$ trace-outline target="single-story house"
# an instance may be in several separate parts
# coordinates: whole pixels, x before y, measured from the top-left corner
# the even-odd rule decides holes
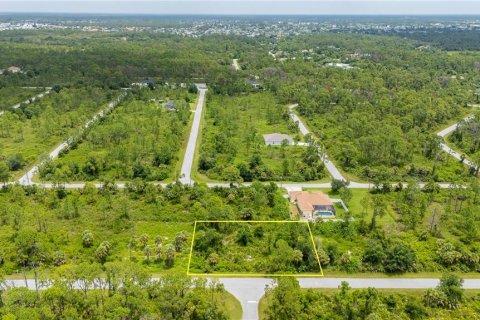
[[[289,145],[294,145],[294,141],[289,135],[285,134],[274,133],[272,134],[267,134],[263,135],[264,139],[266,145],[282,145],[283,141],[287,141]]]
[[[21,72],[21,68],[14,66],[12,66],[8,68],[7,71],[11,73],[17,73]]]
[[[175,102],[173,100],[169,100],[165,105],[166,109],[169,110],[174,111],[178,111],[175,106]]]
[[[262,89],[262,85],[256,80],[248,80],[246,83],[246,84],[251,86],[255,88],[256,89]]]
[[[149,85],[153,85],[154,87],[155,83],[151,80],[146,79],[146,80],[141,81],[143,82],[134,83],[130,84],[133,86],[148,87]]]
[[[315,220],[318,218],[332,218],[336,216],[336,211],[332,201],[329,196],[320,191],[292,191],[288,193],[291,202],[295,203],[302,217],[311,220]]]
[[[335,67],[343,69],[348,70],[354,69],[354,67],[348,64],[342,63],[328,63],[324,66],[331,67]]]
[[[143,80],[142,83],[143,86],[148,86],[152,85],[153,86],[155,85],[154,81],[146,79],[147,80]]]

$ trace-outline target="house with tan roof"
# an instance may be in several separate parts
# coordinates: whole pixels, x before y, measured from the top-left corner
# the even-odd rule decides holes
[[[20,68],[15,66],[12,66],[7,69],[9,71],[7,72],[13,73],[17,73],[21,72],[21,69]]]
[[[315,220],[318,218],[334,218],[336,214],[336,211],[332,201],[329,196],[320,191],[290,191],[289,196],[291,202],[295,203],[302,217],[309,220]]]

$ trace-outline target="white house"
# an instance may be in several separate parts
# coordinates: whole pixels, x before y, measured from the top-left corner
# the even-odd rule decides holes
[[[13,73],[17,73],[21,72],[21,69],[20,68],[15,66],[12,66],[7,69],[9,71],[7,72]]]
[[[282,145],[283,141],[285,141],[285,139],[288,143],[288,145],[294,145],[294,141],[289,135],[285,134],[274,133],[272,134],[267,134],[263,135],[264,139],[266,145]]]

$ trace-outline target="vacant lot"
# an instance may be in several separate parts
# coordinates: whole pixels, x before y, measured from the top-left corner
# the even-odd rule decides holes
[[[191,114],[191,107],[196,96],[188,93],[186,89],[178,89],[174,90],[161,88],[154,90],[145,88],[133,90],[127,99],[82,138],[71,146],[60,158],[52,163],[47,163],[40,171],[40,178],[47,180],[82,181],[102,180],[131,180],[137,178],[160,181],[175,180],[181,158],[181,153],[186,142]],[[166,106],[170,100],[174,101],[173,109]]]
[[[190,273],[257,274],[287,274],[310,273],[321,275],[321,270],[307,223],[287,221],[281,222],[197,222],[196,227],[190,269]]]
[[[52,149],[70,136],[75,134],[94,114],[112,98],[116,96],[118,92],[92,88],[65,88],[58,93],[54,92],[47,96],[33,103],[9,112],[5,112],[0,118],[0,160],[8,165],[12,178],[16,176],[24,169],[39,161],[42,156],[48,154]]]
[[[185,187],[175,183],[164,188],[148,185],[143,182],[136,182],[126,189],[117,191],[111,184],[99,190],[88,184],[83,190],[45,189],[30,187],[11,186],[0,191],[0,273],[13,274],[24,267],[27,271],[39,266],[48,270],[53,270],[62,265],[76,265],[82,263],[100,263],[129,260],[146,266],[149,271],[154,272],[176,271],[186,273],[194,224],[193,221],[203,219],[239,219],[247,214],[262,219],[269,217],[280,219],[288,215],[285,200],[277,189],[257,185],[253,187],[234,189],[210,189],[205,186]]]
[[[32,89],[13,87],[5,87],[0,89],[0,110],[8,110],[9,108],[30,98],[46,90],[40,89]]]

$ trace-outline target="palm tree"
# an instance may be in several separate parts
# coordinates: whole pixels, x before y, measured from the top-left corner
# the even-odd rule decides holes
[[[373,211],[370,229],[372,230],[376,229],[377,217],[382,217],[386,214],[387,208],[386,203],[383,197],[377,195],[377,196],[373,197],[372,199]]]
[[[166,263],[168,267],[172,266],[174,261],[175,255],[175,249],[174,245],[170,244],[169,243],[166,247]]]

